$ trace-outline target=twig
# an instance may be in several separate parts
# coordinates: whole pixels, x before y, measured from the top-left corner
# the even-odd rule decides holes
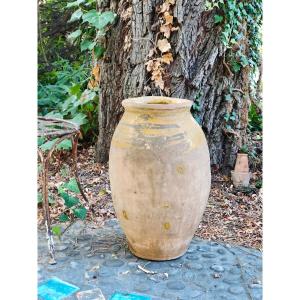
[[[239,93],[245,94],[245,92],[240,89],[235,88],[231,90],[234,91],[241,92]]]
[[[151,275],[156,274],[157,274],[157,272],[151,271],[146,269],[139,265],[137,266],[138,268],[139,269],[146,273],[147,274],[153,274]]]
[[[235,75],[233,74],[225,60],[225,54],[223,58],[223,63],[230,75],[231,76]]]

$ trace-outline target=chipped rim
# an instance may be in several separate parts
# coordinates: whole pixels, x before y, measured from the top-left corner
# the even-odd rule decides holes
[[[125,108],[142,108],[147,109],[168,110],[183,108],[187,108],[190,109],[193,103],[191,100],[161,96],[145,96],[141,97],[129,98],[122,101],[122,106]]]

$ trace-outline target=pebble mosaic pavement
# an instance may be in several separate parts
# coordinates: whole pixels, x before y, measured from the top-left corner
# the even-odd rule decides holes
[[[38,253],[38,279],[39,283],[51,278],[56,277],[79,287],[81,292],[87,290],[100,289],[107,300],[116,292],[124,292],[150,296],[152,300],[166,299],[171,300],[187,300],[191,299],[208,300],[262,300],[262,255],[260,251],[253,249],[208,241],[194,237],[186,254],[176,260],[157,262],[140,259],[132,255],[128,249],[125,237],[116,219],[106,221],[104,227],[96,229],[81,221],[74,223],[63,236],[61,241],[55,240],[56,256],[57,264],[50,266],[47,248],[47,242],[44,230],[39,230]],[[76,293],[66,299],[78,299]]]

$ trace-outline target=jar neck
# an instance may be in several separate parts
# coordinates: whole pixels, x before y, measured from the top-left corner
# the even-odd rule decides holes
[[[131,107],[126,107],[125,109],[125,113],[132,113],[142,115],[154,115],[164,117],[164,116],[167,117],[181,114],[185,114],[190,113],[190,109],[191,108],[187,107],[172,109],[151,109],[147,108]]]
[[[154,113],[161,111],[185,110],[190,110],[190,109],[192,105],[192,101],[185,99],[173,98],[169,97],[157,96],[143,96],[145,97],[129,98],[122,101],[122,104],[125,109],[126,110],[136,108],[134,109],[139,109],[150,110]]]

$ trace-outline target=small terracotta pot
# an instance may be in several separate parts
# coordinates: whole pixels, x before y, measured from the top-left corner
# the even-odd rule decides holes
[[[231,176],[233,183],[234,186],[237,187],[248,187],[250,182],[251,174],[250,172],[239,172],[231,171]]]
[[[240,186],[244,187],[248,187],[250,182],[251,174],[249,171],[248,154],[240,153],[238,153],[237,156],[235,167],[234,171],[231,171],[231,176],[233,183],[234,187],[240,187]]]
[[[237,157],[234,171],[237,172],[249,172],[248,155],[249,154],[239,153],[238,152]]]

